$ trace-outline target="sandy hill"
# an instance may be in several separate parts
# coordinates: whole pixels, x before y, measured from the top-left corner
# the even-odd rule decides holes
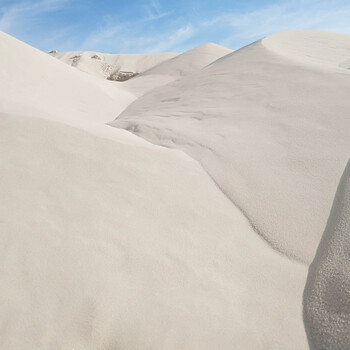
[[[350,51],[350,36],[312,32],[297,31],[281,33],[264,39],[226,56],[200,71],[145,94],[128,107],[111,125],[127,129],[156,144],[183,150],[199,161],[221,189],[246,215],[256,229],[276,250],[305,263],[311,262],[327,220],[334,192],[344,165],[349,157],[350,142],[349,133],[350,128],[348,88],[350,79],[350,70],[340,67],[346,58],[345,53]],[[292,57],[288,57],[289,51],[294,53]],[[324,54],[331,47],[331,53]],[[315,61],[322,64],[310,64]]]
[[[135,54],[106,54],[97,52],[85,51],[73,51],[75,52],[49,53],[54,57],[84,72],[103,78],[107,78],[119,71],[138,73],[143,72],[164,61],[171,59],[178,55],[177,53]]]
[[[1,180],[0,187],[0,227],[2,246],[0,325],[0,347],[4,349],[88,348],[155,349],[190,349],[199,346],[203,349],[230,349],[234,346],[262,350],[271,343],[282,349],[307,348],[300,304],[307,271],[305,267],[276,253],[257,236],[244,216],[218,189],[197,162],[180,152],[151,145],[127,132],[103,125],[104,121],[135,98],[117,84],[87,75],[1,32],[0,43],[2,52],[0,68],[3,89],[1,94],[0,135]]]
[[[208,44],[168,60],[124,83],[110,81],[83,72],[0,32],[0,175],[0,286],[0,349],[136,349],[189,350],[198,349],[307,350],[308,341],[319,349],[333,349],[347,341],[346,328],[350,319],[347,302],[346,257],[348,206],[348,199],[338,195],[326,231],[325,227],[336,188],[349,154],[349,103],[346,95],[350,76],[345,57],[350,44],[347,36],[314,32],[287,32],[266,38],[236,52]],[[89,52],[83,54],[90,73],[101,74]],[[308,269],[323,232],[325,237],[332,237],[321,242],[306,285]],[[347,196],[348,170],[339,188]],[[118,116],[113,128],[104,124]],[[341,314],[333,311],[343,307]],[[131,66],[137,62],[125,60]]]
[[[111,132],[110,128],[103,124],[114,118],[122,111],[137,97],[114,82],[100,79],[82,72],[63,63],[47,54],[28,45],[0,31],[0,49],[2,53],[0,60],[0,79],[3,83],[3,91],[0,95],[1,112],[38,117],[58,121],[111,138],[115,138],[116,133]],[[117,135],[119,141],[123,136],[125,132]],[[129,142],[130,137],[126,136],[124,142]],[[138,138],[133,138],[136,143]]]
[[[230,349],[234,346],[264,350],[269,343],[285,349],[306,348],[306,341],[300,304],[307,271],[305,267],[277,254],[257,236],[244,216],[224,195],[196,161],[181,152],[152,145],[127,132],[104,125],[104,121],[110,119],[135,98],[123,89],[124,85],[87,75],[1,32],[0,38],[2,87],[0,117],[0,173],[0,227],[2,247],[0,322],[0,348],[5,349],[92,349],[117,347],[123,349],[191,349],[198,346],[202,349]]]
[[[0,79],[6,86],[5,91],[0,96],[0,101],[3,112],[14,112],[20,114],[34,115],[54,119],[71,124],[77,121],[82,125],[95,120],[101,124],[123,110],[135,97],[122,89],[118,85],[108,81],[104,81],[83,73],[64,64],[46,54],[23,43],[0,31],[0,49],[2,53],[0,60]],[[25,58],[24,63],[20,63],[21,58]],[[101,103],[103,106],[101,114]]]

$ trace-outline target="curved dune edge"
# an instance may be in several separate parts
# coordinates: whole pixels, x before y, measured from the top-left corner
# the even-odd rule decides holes
[[[143,73],[143,75],[169,75],[178,77],[188,75],[195,72],[208,65],[212,63],[218,59],[224,56],[233,52],[232,50],[222,46],[212,43],[206,43],[192,49],[170,59],[162,62],[156,65]]]
[[[307,265],[311,263],[319,243],[333,200],[333,195],[348,157],[350,121],[347,116],[350,106],[348,97],[349,75],[345,69],[343,75],[330,70],[315,69],[307,61],[299,63],[275,53],[259,41],[223,57],[201,70],[145,94],[133,102],[113,121],[107,124],[129,131],[157,145],[179,149],[198,161],[227,197],[245,213],[254,228],[274,250]],[[329,46],[333,46],[326,32],[317,34]],[[297,32],[302,42],[310,33]],[[331,54],[341,58],[341,50]],[[349,36],[346,45],[350,46]]]
[[[168,84],[182,77],[190,75],[202,69],[210,64],[227,55],[233,52],[232,50],[212,43],[207,43],[194,48],[170,59],[164,61],[145,71],[133,79],[129,80],[124,84],[125,88],[138,96],[141,96],[154,89]]]
[[[319,246],[314,260],[310,267],[308,278],[304,294],[304,318],[311,349],[316,350],[344,350],[350,348],[350,237],[350,160],[340,181],[326,228]]]
[[[278,54],[290,60],[296,61],[302,64],[306,64],[325,69],[339,70],[343,73],[350,72],[350,57],[349,53],[350,47],[350,35],[318,31],[289,30],[277,33],[264,38],[261,41],[262,45],[276,54]]]

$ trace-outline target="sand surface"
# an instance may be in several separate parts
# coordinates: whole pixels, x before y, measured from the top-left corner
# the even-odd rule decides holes
[[[214,44],[206,44],[182,54],[112,55],[89,52],[46,54],[0,32],[0,221],[0,349],[46,349],[229,350],[299,350],[308,349],[347,350],[350,316],[348,301],[349,270],[347,266],[349,233],[348,169],[344,174],[331,212],[334,195],[349,156],[350,106],[348,95],[350,75],[347,65],[350,37],[337,34],[295,31],[276,34],[235,52]],[[138,70],[139,76],[122,83],[106,80],[103,61],[120,70]]]

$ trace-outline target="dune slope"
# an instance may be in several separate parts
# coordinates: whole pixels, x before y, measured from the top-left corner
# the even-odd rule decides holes
[[[307,271],[305,267],[289,260],[272,251],[252,230],[246,219],[218,189],[198,164],[181,153],[155,147],[147,149],[103,139],[65,125],[34,118],[0,114],[0,236],[1,240],[0,301],[0,349],[63,349],[143,349],[192,350],[232,349],[283,350],[308,349],[302,319],[301,299]]]
[[[83,127],[95,122],[100,125],[114,117],[136,98],[136,97],[112,82],[102,80],[83,73],[28,45],[0,31],[0,49],[2,53],[0,57],[0,78],[2,82],[0,98],[1,108],[3,112],[40,116],[46,119],[51,119]]]
[[[350,340],[350,263],[349,259],[350,253],[350,162],[349,162],[340,181],[328,222],[315,258],[309,269],[308,282],[305,289],[304,298],[304,303],[305,321],[309,336],[310,343],[312,348],[318,350],[343,350],[349,348]]]
[[[222,58],[200,71],[184,77],[161,88],[152,90],[132,103],[111,125],[128,130],[156,144],[183,150],[200,162],[219,187],[246,216],[258,233],[275,249],[294,259],[307,263],[312,261],[324,228],[332,202],[332,198],[345,163],[349,157],[350,101],[348,94],[350,70],[333,65],[311,64],[314,60],[322,60],[330,46],[333,52],[327,56],[327,61],[342,62],[344,53],[350,50],[350,36],[329,35],[321,32],[314,33],[299,32],[286,32],[261,40]],[[299,59],[287,58],[286,43],[292,35],[294,40],[287,49],[297,54]],[[302,57],[312,54],[316,58],[307,60]],[[299,41],[305,44],[292,46]]]

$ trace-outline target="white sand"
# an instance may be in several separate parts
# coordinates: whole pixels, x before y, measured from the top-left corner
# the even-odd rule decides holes
[[[81,72],[60,62],[52,57],[17,40],[4,33],[0,32],[0,50],[2,54],[0,58],[1,69],[0,76],[4,91],[0,96],[0,102],[3,110],[20,114],[39,114],[48,119],[58,120],[73,124],[78,121],[79,125],[94,121],[102,124],[123,110],[135,97],[120,86],[114,82],[102,80]]]
[[[317,349],[323,349],[342,350],[349,349],[350,343],[350,262],[349,258],[350,254],[350,160],[340,182],[327,225],[315,258],[310,268],[308,282],[305,291],[305,314],[306,326],[309,334],[311,346]]]
[[[127,141],[131,140],[144,144],[141,139],[134,137],[123,131],[117,133],[103,124],[114,118],[137,97],[114,82],[105,80],[80,72],[76,69],[68,66],[47,54],[33,48],[0,31],[0,68],[0,81],[2,82],[0,98],[0,111],[20,115],[26,115],[59,121],[94,133],[109,138]]]
[[[52,349],[223,350],[307,350],[308,346],[303,320],[303,293],[309,266],[296,260],[311,261],[325,226],[336,187],[348,156],[349,132],[347,90],[350,74],[341,64],[347,43],[343,36],[332,46],[337,48],[325,64],[306,61],[299,40],[309,47],[313,42],[305,32],[280,34],[221,58],[230,51],[212,44],[205,45],[166,61],[124,84],[101,79],[91,57],[85,61],[87,74],[0,32],[0,219],[0,349]],[[113,125],[126,128],[157,144],[180,150],[153,145],[125,130],[104,125],[126,109]],[[292,35],[297,57],[290,57],[283,45],[283,35]],[[323,33],[311,33],[324,42],[323,51],[330,45]],[[311,335],[325,333],[310,322]],[[309,49],[307,56],[321,52]],[[309,319],[318,319],[314,315],[312,306]],[[165,56],[152,56],[161,62]]]
[[[164,150],[142,148],[97,138],[71,127],[36,119],[2,114],[0,118],[1,196],[0,220],[2,248],[1,258],[0,349],[17,349],[214,349],[306,349],[306,337],[302,323],[301,300],[307,269],[275,253],[253,232],[245,219],[215,186],[199,165],[180,153]]]

